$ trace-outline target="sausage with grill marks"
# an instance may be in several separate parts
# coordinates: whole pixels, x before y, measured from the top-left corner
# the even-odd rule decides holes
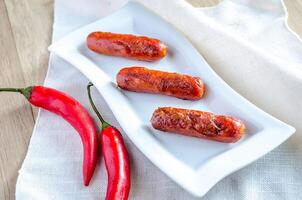
[[[227,143],[233,143],[239,140],[243,135],[245,131],[245,126],[243,122],[230,116],[216,115],[212,113],[200,111],[169,107],[162,107],[155,110],[151,119],[152,126],[158,130],[176,133],[188,136],[191,136],[211,140]]]
[[[177,73],[163,72],[164,71],[153,70],[143,67],[138,67],[129,67],[121,69],[118,73],[116,77],[117,83],[120,88],[131,91],[138,92],[153,93],[166,95],[188,100],[197,100],[201,99],[205,91],[205,86],[201,79],[197,77],[194,77]]]
[[[87,40],[87,44],[88,48],[98,53],[114,56],[118,56],[125,57],[131,59],[146,61],[155,61],[160,59],[166,56],[167,52],[167,46],[157,39],[143,36],[139,36],[128,34],[119,34],[108,32],[93,32],[88,35]]]

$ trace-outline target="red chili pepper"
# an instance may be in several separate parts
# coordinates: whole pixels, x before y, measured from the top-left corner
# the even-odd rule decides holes
[[[127,200],[129,194],[131,182],[130,173],[130,165],[126,148],[124,144],[122,136],[119,131],[104,120],[98,111],[92,99],[91,94],[90,87],[94,85],[90,82],[87,87],[89,100],[93,109],[96,113],[102,124],[101,139],[102,150],[108,175],[108,184],[107,189],[106,200]]]
[[[83,144],[84,157],[83,158],[83,173],[84,185],[88,186],[91,179],[93,175],[95,169],[97,158],[97,154],[98,142],[95,125],[91,117],[84,107],[77,101],[73,98],[57,90],[41,86],[31,86],[31,87],[16,89],[18,88],[0,88],[0,93],[1,91],[14,92],[18,92],[24,95],[32,105],[43,108],[58,115],[62,117],[72,125],[76,129],[80,136]]]

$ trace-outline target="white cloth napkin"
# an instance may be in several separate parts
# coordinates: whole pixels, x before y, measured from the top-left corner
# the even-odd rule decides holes
[[[296,127],[297,133],[285,143],[267,155],[245,168],[225,178],[205,195],[203,199],[302,199],[302,135],[302,100],[302,46],[296,35],[289,31],[285,22],[287,15],[280,0],[226,0],[216,7],[201,9],[194,8],[183,0],[168,1],[154,0],[138,0],[143,4],[169,22],[186,35],[218,74],[237,91],[261,108],[280,119]],[[26,157],[20,170],[16,188],[16,200],[49,199],[104,199],[106,189],[107,179],[103,161],[99,164],[89,187],[85,188],[82,184],[82,150],[80,138],[70,125],[58,117],[46,111],[41,110],[39,114]],[[130,199],[186,200],[195,198],[186,192],[168,178],[142,155],[124,134],[125,141],[130,154],[132,169],[132,186]],[[53,41],[57,40],[71,31],[109,14],[126,3],[126,0],[76,0],[55,0],[55,15],[53,31]],[[70,65],[58,57],[51,55],[48,74],[45,82],[46,86],[53,87],[68,93],[80,101],[93,113],[88,104],[86,93],[86,85],[88,81],[84,76]],[[121,130],[117,122],[101,96],[94,89],[94,95],[98,106],[106,119]]]

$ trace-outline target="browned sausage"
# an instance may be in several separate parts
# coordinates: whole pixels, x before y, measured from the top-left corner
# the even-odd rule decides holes
[[[172,96],[183,99],[192,100],[199,100],[203,95],[205,90],[205,86],[200,78],[176,73],[172,73],[155,70],[148,69],[143,67],[130,67],[128,68],[124,68],[119,71],[116,78],[118,86],[123,89],[136,92],[154,93]]]
[[[160,40],[152,38],[142,36],[138,36],[127,34],[118,34],[107,32],[93,32],[88,35],[87,40],[87,44],[88,48],[98,53],[115,56],[119,56],[128,58],[133,59],[147,61],[155,61],[160,59],[166,56],[167,52],[167,47]]]
[[[245,131],[245,125],[239,120],[229,116],[217,115],[207,112],[200,111],[168,107],[161,107],[154,111],[151,121],[153,128],[163,131],[172,132],[184,135],[202,138],[226,143],[230,143],[238,141],[241,138]]]

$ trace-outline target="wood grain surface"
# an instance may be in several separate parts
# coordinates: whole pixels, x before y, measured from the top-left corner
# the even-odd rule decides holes
[[[0,0],[0,87],[12,86],[21,87],[36,84],[42,84],[46,74],[48,62],[48,55],[47,47],[51,41],[53,17],[53,0]],[[29,141],[34,125],[37,112],[37,109],[30,106],[27,102],[25,98],[17,94],[1,94],[0,95],[0,193],[0,200],[6,200],[15,199],[15,185],[18,172],[26,153]],[[302,37],[302,0],[286,0],[285,3],[288,9],[289,15],[289,26]],[[188,0],[192,5],[197,7],[206,6],[213,6],[222,0]]]

